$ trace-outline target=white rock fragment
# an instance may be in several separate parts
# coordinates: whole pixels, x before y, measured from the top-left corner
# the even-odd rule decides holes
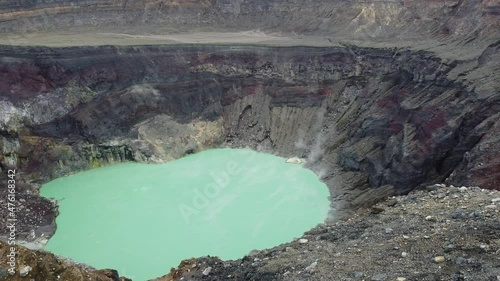
[[[436,220],[436,218],[432,216],[426,216],[425,219],[427,221],[435,222]]]
[[[209,275],[212,270],[212,267],[207,267],[207,268],[203,270],[202,274],[206,276]]]
[[[288,159],[287,158],[286,163],[297,164],[302,164],[306,162],[302,159],[297,157],[293,157]]]
[[[317,265],[317,261],[316,261],[311,264],[312,265],[307,266],[305,270],[308,271],[313,271]]]
[[[25,267],[21,269],[19,273],[21,277],[23,277],[27,276],[32,269],[30,266],[25,266]]]
[[[480,247],[480,248],[484,250],[488,250],[489,248],[489,246],[485,244],[481,244]]]
[[[442,263],[446,261],[445,257],[443,256],[436,256],[438,257],[434,257],[434,262],[438,263]]]
[[[303,244],[308,243],[308,240],[303,238],[299,240],[299,243]]]

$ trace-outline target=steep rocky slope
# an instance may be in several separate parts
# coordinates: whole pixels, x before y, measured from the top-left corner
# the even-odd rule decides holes
[[[86,280],[101,281],[131,281],[124,277],[120,277],[118,273],[114,270],[107,269],[103,270],[97,270],[70,260],[64,260],[46,252],[31,251],[23,247],[17,247],[16,258],[17,267],[22,274],[10,275],[7,269],[2,268],[9,263],[10,246],[0,241],[0,260],[2,267],[0,270],[0,280],[22,281],[25,280],[38,280],[53,281],[57,280],[72,281],[82,281]]]
[[[5,32],[46,30],[59,32],[63,29],[76,29],[82,27],[89,31],[89,26],[98,26],[100,31],[117,30],[117,24],[123,26],[122,30],[132,31],[136,30],[142,33],[203,30],[210,31],[236,31],[257,29],[285,33],[361,36],[368,36],[375,41],[381,38],[397,39],[423,37],[430,39],[458,36],[465,41],[473,41],[486,35],[494,35],[499,26],[498,18],[500,7],[498,1],[492,0],[465,1],[461,0],[443,0],[421,1],[414,0],[384,1],[373,0],[363,1],[344,1],[244,0],[183,0],[179,1],[163,0],[144,0],[138,1],[116,0],[66,0],[48,1],[42,0],[16,1],[2,0],[0,6],[1,30]],[[159,29],[151,29],[151,25]]]
[[[19,237],[29,241],[45,239],[53,233],[56,208],[53,203],[37,196],[38,185],[57,177],[93,167],[124,161],[163,162],[212,147],[249,147],[287,157],[298,156],[308,158],[308,167],[317,173],[330,189],[333,207],[329,223],[393,195],[405,194],[417,187],[440,182],[493,189],[500,189],[500,3],[494,0],[472,1],[296,1],[224,0],[190,1],[35,1],[0,1],[0,96],[0,181],[6,181],[6,169],[17,168],[20,186]],[[259,34],[244,42],[238,40],[250,30]],[[7,190],[0,188],[0,202],[4,203]],[[2,222],[0,237],[7,234],[6,225]],[[223,39],[212,39],[222,34],[231,34]],[[6,218],[6,210],[2,209],[0,218]]]

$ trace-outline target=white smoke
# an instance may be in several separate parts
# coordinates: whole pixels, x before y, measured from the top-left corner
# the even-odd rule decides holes
[[[322,146],[325,140],[324,134],[323,136],[322,132],[318,133],[316,137],[309,153],[307,157],[307,162],[313,164],[311,163],[315,163],[319,160],[320,160],[323,155],[325,151]]]
[[[296,142],[295,143],[295,147],[299,149],[305,150],[307,149],[307,145],[305,141],[305,132],[301,129],[299,129],[298,132],[298,138]]]
[[[323,167],[322,166],[319,170],[315,171],[319,179],[322,180],[326,178],[329,174],[329,172],[327,168]]]
[[[323,155],[325,151],[323,147],[323,145],[325,141],[325,137],[322,131],[322,129],[326,112],[326,110],[322,108],[318,110],[317,115],[317,120],[315,123],[312,131],[317,133],[309,153],[307,157],[307,162],[310,163],[314,163],[318,161]]]

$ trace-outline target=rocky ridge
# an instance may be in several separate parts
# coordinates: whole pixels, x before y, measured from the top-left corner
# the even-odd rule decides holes
[[[101,281],[132,281],[124,277],[120,277],[117,271],[109,269],[97,270],[86,265],[70,260],[61,258],[49,253],[38,251],[32,251],[22,247],[17,247],[16,260],[18,272],[12,276],[8,270],[3,267],[8,264],[8,258],[11,246],[3,242],[0,242],[0,261],[2,265],[0,269],[0,280],[19,281],[31,280],[62,281],[82,281],[86,280]]]

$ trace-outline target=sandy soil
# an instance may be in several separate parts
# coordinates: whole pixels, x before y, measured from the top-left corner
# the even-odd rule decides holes
[[[299,36],[293,37],[281,36],[277,34],[268,34],[257,31],[245,31],[243,32],[202,32],[171,34],[152,34],[140,35],[124,33],[103,32],[78,34],[70,33],[65,34],[51,33],[21,34],[13,34],[0,37],[0,44],[5,45],[36,46],[67,47],[65,46],[88,46],[111,45],[151,45],[174,44],[246,44],[267,45],[290,46],[304,45],[311,46],[333,46],[326,38],[315,38],[313,41],[308,38]]]
[[[394,39],[375,40],[371,38],[338,36],[309,36],[290,34],[266,33],[256,30],[238,32],[210,32],[204,31],[185,33],[171,33],[155,34],[146,32],[142,33],[112,32],[92,32],[86,31],[81,33],[74,31],[5,34],[0,37],[0,45],[65,47],[80,46],[92,46],[115,45],[119,46],[140,45],[161,45],[184,44],[251,45],[289,47],[297,46],[320,47],[333,47],[353,45],[361,47],[386,48],[402,51],[406,49],[418,51],[422,50],[433,52],[445,59],[454,59],[467,60],[476,58],[481,55],[485,48],[496,39],[493,38],[475,42],[474,48],[454,41],[439,41],[419,38],[402,40]]]

